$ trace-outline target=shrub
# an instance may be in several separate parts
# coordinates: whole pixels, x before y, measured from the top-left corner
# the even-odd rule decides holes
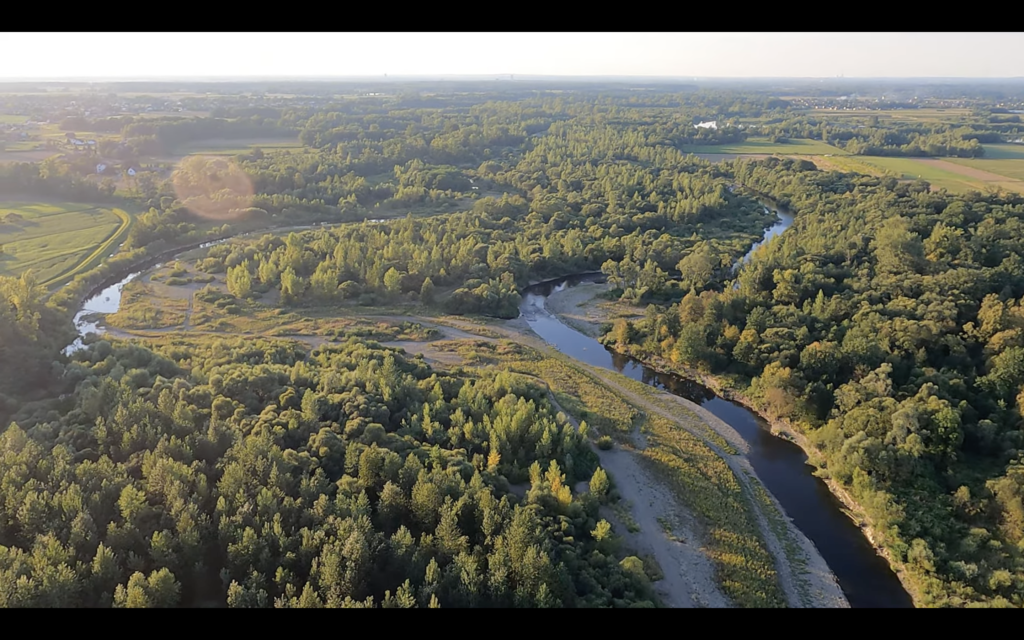
[[[605,435],[600,437],[597,441],[597,445],[599,449],[606,451],[612,449],[613,445],[613,439],[609,436]]]

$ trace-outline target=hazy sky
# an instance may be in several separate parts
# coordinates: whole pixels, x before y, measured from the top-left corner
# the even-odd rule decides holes
[[[529,75],[628,75],[689,77],[970,77],[1024,77],[1024,34],[1020,33],[521,33],[83,33],[3,33],[0,37],[5,53],[0,56],[0,78],[150,78],[184,76],[362,76],[514,74]]]

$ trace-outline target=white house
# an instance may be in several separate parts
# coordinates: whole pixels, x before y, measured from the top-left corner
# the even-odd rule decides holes
[[[709,121],[705,122],[702,122],[693,126],[696,128],[701,128],[708,129],[717,130],[718,126],[717,125],[717,121]]]

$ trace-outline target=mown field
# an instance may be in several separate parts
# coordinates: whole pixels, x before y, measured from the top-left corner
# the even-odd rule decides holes
[[[816,140],[804,139],[794,139],[786,143],[776,143],[766,139],[751,138],[741,143],[718,145],[687,145],[682,148],[683,153],[706,154],[775,154],[790,155],[794,154],[813,155],[846,155],[846,152],[840,149]]]
[[[78,203],[46,203],[0,202],[0,243],[3,249],[0,255],[0,275],[17,276],[30,269],[34,272],[39,283],[54,288],[68,281],[78,273],[92,268],[114,252],[127,235],[134,218],[123,210]]]
[[[949,162],[968,167],[1000,175],[1013,180],[1019,180],[1024,181],[1024,156],[1020,159],[990,159],[986,158],[978,159],[948,159]]]
[[[296,138],[267,138],[259,139],[211,140],[183,145],[175,149],[171,157],[176,160],[191,155],[216,155],[231,156],[250,153],[253,149],[258,148],[265,150],[284,151],[302,150],[303,146]]]
[[[865,164],[878,168],[885,174],[907,180],[922,179],[928,181],[933,187],[946,189],[952,193],[963,193],[974,190],[981,191],[1000,188],[1024,193],[1024,181],[1004,173],[1013,166],[1007,164],[1007,160],[989,160],[985,166],[977,163],[986,161],[945,158],[906,158],[862,156],[857,159]]]
[[[983,147],[985,151],[984,159],[993,160],[1024,160],[1024,145],[1018,144],[985,144]]]
[[[868,118],[875,115],[880,121],[924,122],[954,121],[971,116],[971,110],[964,108],[926,108],[922,109],[905,109],[883,110],[857,109],[849,110],[827,109],[813,109],[803,110],[804,114],[833,119]]]

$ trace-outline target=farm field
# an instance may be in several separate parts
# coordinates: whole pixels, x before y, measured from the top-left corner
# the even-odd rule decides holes
[[[0,275],[17,276],[31,269],[40,284],[53,287],[67,281],[79,272],[91,268],[113,253],[126,236],[134,218],[122,210],[81,203],[46,203],[0,202],[0,244],[3,248],[0,258]]]
[[[929,108],[927,109],[905,109],[883,110],[858,109],[852,110],[824,109],[809,109],[801,112],[807,115],[837,119],[856,118],[864,118],[875,116],[881,121],[924,122],[956,121],[961,118],[967,118],[971,116],[971,110],[963,108]]]
[[[983,171],[1014,180],[1024,181],[1024,158],[1018,159],[991,159],[987,158],[975,159],[954,159],[952,158],[947,161],[955,164]]]
[[[816,140],[804,139],[794,139],[787,143],[774,143],[767,139],[758,139],[754,138],[741,143],[718,145],[689,145],[682,148],[683,153],[704,154],[774,154],[791,155],[795,154],[812,155],[846,155],[846,152],[840,149]]]
[[[17,148],[13,149],[9,148],[0,152],[0,164],[9,163],[36,162],[44,160],[59,153],[57,150],[45,149],[29,149],[21,150]]]
[[[858,158],[861,162],[878,168],[898,178],[912,180],[920,178],[926,180],[935,188],[944,188],[953,193],[963,193],[974,190],[983,191],[987,189],[1000,187],[1009,190],[1024,192],[1024,182],[990,172],[972,169],[973,164],[965,166],[959,162],[935,158],[906,158],[863,156]]]
[[[190,155],[219,155],[230,156],[249,153],[254,148],[279,151],[286,150],[298,150],[303,148],[301,143],[296,138],[264,138],[266,139],[234,140],[212,140],[180,146],[169,160],[175,161]]]
[[[1024,160],[1024,145],[1018,144],[985,144],[983,147],[985,151],[984,160],[996,160],[1019,159]]]

